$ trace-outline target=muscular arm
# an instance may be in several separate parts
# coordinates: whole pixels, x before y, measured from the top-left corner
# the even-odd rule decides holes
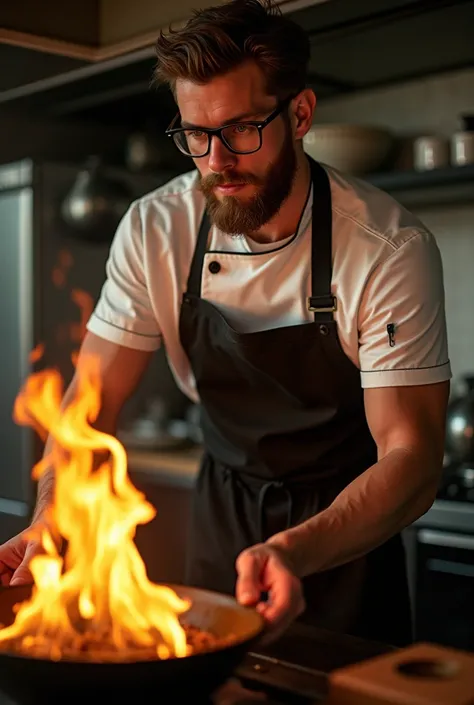
[[[73,399],[76,389],[78,376],[86,356],[93,355],[100,359],[100,364],[102,391],[102,403],[100,412],[94,425],[97,429],[110,434],[115,434],[118,417],[124,404],[134,391],[147,367],[153,353],[145,351],[124,347],[108,341],[88,332],[85,337],[81,348],[76,369],[76,373],[63,398],[63,407]],[[39,519],[52,500],[54,487],[52,470],[44,472],[38,483],[37,499],[32,521]],[[49,454],[50,446],[49,438],[45,446],[45,455]]]
[[[430,385],[365,389],[365,407],[368,422],[378,450],[378,462],[367,470],[343,490],[329,507],[299,526],[275,536],[268,542],[281,546],[290,559],[297,575],[301,577],[316,572],[332,568],[357,558],[374,549],[407,526],[428,510],[434,500],[442,471],[446,413],[449,391],[449,381]]]

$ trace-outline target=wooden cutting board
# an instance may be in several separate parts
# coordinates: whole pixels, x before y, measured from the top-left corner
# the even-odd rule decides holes
[[[347,667],[333,671],[329,676],[329,697],[324,701],[325,705],[474,705],[474,653],[468,653],[427,643],[420,643],[415,645]]]

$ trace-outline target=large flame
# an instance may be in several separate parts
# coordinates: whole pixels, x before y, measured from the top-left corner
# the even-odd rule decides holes
[[[144,564],[134,542],[136,526],[151,521],[156,511],[132,484],[127,473],[127,460],[124,448],[116,438],[92,428],[100,409],[100,381],[98,359],[81,360],[76,397],[65,409],[61,409],[62,383],[60,374],[53,370],[40,371],[28,378],[15,403],[14,416],[17,423],[32,425],[45,439],[48,434],[53,438],[52,453],[33,468],[33,477],[37,479],[50,466],[55,471],[55,498],[39,537],[45,554],[33,558],[30,565],[35,584],[31,598],[19,606],[14,623],[0,631],[0,642],[14,641],[21,644],[21,650],[46,652],[49,658],[60,659],[67,653],[81,652],[86,639],[108,644],[111,650],[124,654],[126,650],[152,649],[161,658],[186,656],[190,652],[179,616],[189,609],[191,603],[182,599],[169,587],[148,581]],[[52,537],[57,533],[68,542],[64,559]],[[98,453],[105,458],[97,468]]]

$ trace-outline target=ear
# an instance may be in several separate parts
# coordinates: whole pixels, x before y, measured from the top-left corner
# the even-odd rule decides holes
[[[292,120],[295,140],[302,139],[312,126],[314,113],[316,106],[316,95],[312,89],[305,89],[292,101]]]

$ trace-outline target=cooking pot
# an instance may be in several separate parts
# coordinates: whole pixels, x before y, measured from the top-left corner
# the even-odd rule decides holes
[[[463,376],[464,391],[453,397],[448,406],[447,416],[446,437],[446,452],[450,464],[466,464],[474,462],[474,374]]]
[[[68,228],[68,234],[90,242],[105,243],[111,243],[118,225],[133,199],[131,192],[124,182],[107,174],[98,157],[91,157],[79,173],[71,190],[67,195],[62,204],[61,211],[62,217]]]
[[[186,621],[201,629],[210,631],[219,638],[230,636],[235,637],[230,644],[218,649],[181,658],[132,662],[106,663],[64,660],[56,661],[15,654],[0,649],[0,690],[20,705],[48,705],[73,702],[102,705],[106,702],[135,703],[147,700],[159,702],[196,703],[203,701],[230,677],[263,630],[263,618],[253,609],[241,606],[230,596],[194,588],[171,585],[179,596],[191,600],[192,606],[186,614]],[[31,586],[17,586],[0,589],[0,624],[9,625],[14,621],[14,605],[27,599],[31,593]]]

